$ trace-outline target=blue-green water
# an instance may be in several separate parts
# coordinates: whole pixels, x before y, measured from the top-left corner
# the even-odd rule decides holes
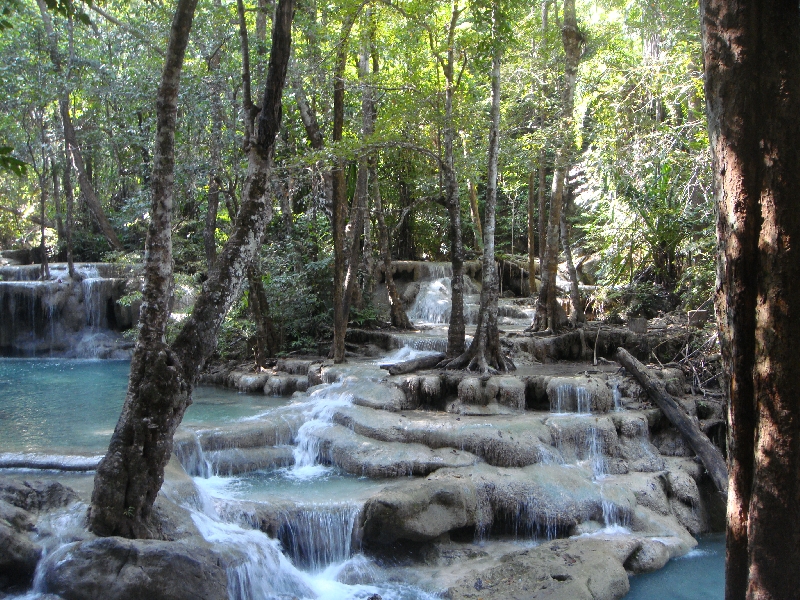
[[[28,452],[53,454],[102,453],[107,446],[120,413],[126,390],[130,365],[129,361],[6,359],[0,359],[0,452]],[[227,389],[201,386],[193,393],[194,402],[189,408],[183,421],[188,424],[221,423],[251,416],[286,403],[286,399],[274,398],[259,394],[242,394]]]
[[[631,590],[624,600],[722,600],[724,596],[724,580],[725,538],[724,534],[713,534],[699,539],[699,545],[688,554],[680,558],[671,560],[663,569],[655,572],[631,577],[630,582]]]

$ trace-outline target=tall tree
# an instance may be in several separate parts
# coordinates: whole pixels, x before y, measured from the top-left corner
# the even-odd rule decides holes
[[[261,108],[253,122],[258,125],[246,138],[248,165],[241,203],[233,231],[211,270],[192,312],[173,343],[168,345],[164,340],[173,280],[171,225],[175,157],[174,148],[179,82],[197,0],[179,0],[173,20],[168,48],[157,99],[158,117],[152,181],[153,195],[145,258],[145,280],[138,341],[133,356],[128,390],[121,414],[106,454],[97,469],[88,525],[97,535],[119,535],[129,537],[149,537],[156,534],[150,521],[153,504],[163,481],[164,469],[172,453],[173,435],[191,401],[191,394],[201,368],[216,346],[216,337],[223,319],[239,292],[272,215],[269,177],[276,139],[282,116],[281,98],[290,54],[294,0],[279,0],[276,8],[267,78]]]
[[[729,478],[726,575],[726,600],[795,598],[800,588],[800,569],[795,568],[800,556],[800,486],[800,371],[796,367],[796,345],[800,335],[800,152],[797,143],[800,132],[800,7],[795,0],[739,0],[704,0],[702,15],[707,106],[718,220],[718,287],[716,302],[729,395]]]
[[[573,131],[573,120],[574,100],[577,78],[577,70],[584,43],[584,37],[578,28],[575,7],[575,0],[564,0],[564,23],[562,29],[562,38],[565,54],[565,60],[561,122],[562,141],[556,155],[546,240],[546,246],[544,262],[540,267],[542,284],[539,292],[533,326],[535,330],[555,330],[560,324],[557,319],[559,314],[556,281],[559,252],[558,242],[561,218],[565,196],[564,192],[565,182],[574,143]]]
[[[501,64],[503,50],[501,32],[503,26],[500,5],[500,0],[493,0],[491,11],[492,39],[491,78],[491,103],[488,154],[487,183],[484,225],[482,272],[482,286],[477,329],[470,347],[464,353],[447,363],[448,368],[465,368],[483,373],[512,370],[515,365],[503,355],[499,336],[498,315],[499,282],[495,257],[495,235],[498,175],[500,120]]]
[[[78,176],[79,183],[85,200],[101,231],[114,250],[121,250],[123,247],[116,233],[110,223],[97,196],[81,151],[78,142],[70,112],[70,93],[65,87],[59,100],[59,106],[62,119],[64,137],[69,147]],[[58,38],[54,28],[52,18],[48,10],[45,0],[37,0],[37,2],[48,39],[48,46],[52,64],[58,76],[64,76],[64,68],[63,61],[58,48]]]

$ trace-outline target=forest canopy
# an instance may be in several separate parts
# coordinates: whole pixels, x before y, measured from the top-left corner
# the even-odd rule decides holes
[[[529,233],[533,234],[533,255],[540,255],[539,215],[546,203],[528,203],[542,191],[549,200],[557,153],[568,148],[564,205],[581,282],[591,286],[590,309],[606,316],[622,310],[647,316],[677,308],[696,309],[711,299],[714,268],[713,210],[697,3],[668,0],[600,0],[577,2],[577,21],[582,40],[572,112],[565,127],[560,105],[564,86],[563,3],[541,0],[534,3],[501,2],[502,81],[495,257],[528,269]],[[445,130],[454,131],[452,155],[467,260],[479,257],[486,190],[492,49],[490,3],[479,0],[395,0],[318,3],[308,0],[295,7],[292,51],[271,185],[275,211],[256,268],[275,324],[277,351],[314,350],[330,331],[333,315],[334,243],[326,178],[332,164],[343,164],[348,204],[355,198],[359,160],[372,156],[393,259],[450,261],[449,221],[446,203]],[[0,103],[0,247],[40,248],[43,242],[50,260],[65,260],[68,229],[75,261],[141,261],[149,219],[156,94],[173,7],[158,1],[105,2],[97,5],[4,0],[0,45],[3,58]],[[230,233],[240,200],[247,163],[239,8],[249,35],[249,60],[253,89],[261,89],[267,73],[273,2],[200,2],[182,76],[176,137],[175,202],[172,231],[179,290],[198,286]],[[378,254],[378,224],[373,206],[364,220],[364,264],[350,319],[358,324],[384,317],[370,302],[369,258]],[[221,352],[254,335],[255,325],[246,318],[251,298],[247,290],[222,327]],[[373,131],[365,131],[362,100],[367,88],[375,104]],[[341,135],[334,135],[336,82],[344,85]],[[74,188],[74,211],[68,228],[66,205]],[[451,123],[445,108],[450,84]],[[448,79],[448,50],[454,70]]]

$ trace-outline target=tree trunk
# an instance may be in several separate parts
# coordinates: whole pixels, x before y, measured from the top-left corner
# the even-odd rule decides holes
[[[585,323],[584,305],[581,298],[576,268],[575,269],[570,243],[569,230],[566,217],[566,206],[563,206],[560,221],[560,230],[563,250],[564,252],[570,279],[570,298],[572,306],[572,311],[570,315],[570,322],[573,327],[580,323]]]
[[[556,278],[559,252],[558,242],[561,214],[563,206],[565,180],[569,165],[573,143],[572,122],[578,63],[581,55],[584,39],[578,28],[575,10],[575,0],[564,0],[564,25],[562,29],[562,40],[565,52],[565,77],[562,104],[561,126],[562,142],[556,155],[547,232],[547,240],[544,261],[541,266],[541,276],[542,282],[532,326],[534,330],[557,330],[562,324],[558,318]]]
[[[266,86],[258,122],[257,135],[248,148],[248,168],[236,225],[209,275],[192,313],[171,345],[163,342],[172,285],[171,214],[173,201],[174,147],[179,82],[196,0],[179,0],[173,20],[167,54],[157,99],[158,127],[155,143],[151,221],[146,244],[145,281],[138,339],[131,365],[129,386],[122,412],[107,452],[97,469],[89,522],[90,528],[95,534],[149,537],[156,533],[151,520],[152,507],[163,480],[164,468],[171,456],[173,435],[191,401],[191,393],[201,368],[216,346],[216,337],[225,314],[239,293],[248,268],[257,252],[266,227],[272,216],[268,182],[276,136],[281,122],[281,97],[290,52],[293,0],[279,0],[274,21],[271,51]]]
[[[59,100],[59,105],[63,126],[64,139],[68,145],[74,161],[74,165],[77,171],[82,192],[89,208],[101,231],[114,250],[123,250],[122,245],[106,216],[98,199],[85,167],[82,154],[78,145],[69,110],[70,102],[70,96],[68,92],[64,92]],[[63,72],[63,67],[58,49],[58,39],[54,29],[52,19],[48,11],[45,0],[37,0],[38,5],[48,40],[49,53],[55,70],[60,76]]]
[[[209,141],[210,155],[210,167],[208,177],[207,207],[203,237],[207,271],[211,269],[216,259],[216,239],[217,217],[220,196],[219,179],[221,168],[222,125],[223,120],[222,93],[219,77],[221,47],[208,60],[208,68],[211,81],[208,87],[211,106],[211,137]]]
[[[492,28],[493,46],[491,80],[491,119],[489,135],[487,189],[484,228],[484,249],[482,265],[482,284],[480,310],[476,332],[468,350],[446,364],[447,368],[465,368],[483,373],[512,370],[515,365],[503,355],[500,343],[498,324],[499,281],[494,257],[498,169],[500,117],[500,73],[502,46],[499,39],[500,19],[498,0],[494,0],[492,7]]]
[[[371,172],[370,178],[372,182],[375,214],[378,225],[378,233],[380,250],[383,262],[385,281],[389,297],[391,322],[393,326],[402,329],[414,329],[413,325],[410,321],[404,308],[393,278],[391,252],[388,231],[386,224],[379,183],[377,176],[377,169],[373,161],[370,166]]]
[[[650,375],[644,365],[623,348],[618,348],[617,357],[620,363],[647,391],[650,397],[662,411],[667,418],[676,428],[687,441],[696,454],[700,458],[719,492],[727,495],[728,485],[728,474],[724,458],[721,452],[700,429],[698,423],[687,415],[675,399],[667,392],[662,381]]]
[[[546,238],[545,222],[546,216],[546,199],[545,190],[546,176],[544,164],[544,152],[540,156],[538,171],[538,186],[537,191],[539,215],[538,216],[538,231],[539,237],[538,252],[540,272],[540,277],[544,261]]]
[[[78,176],[78,180],[81,191],[88,207],[104,236],[114,250],[123,250],[123,247],[111,225],[95,193],[94,187],[90,181],[76,137],[69,110],[70,96],[66,96],[59,101],[65,140],[69,147]]]
[[[277,351],[279,350],[270,313],[269,304],[259,270],[252,264],[248,269],[249,303],[256,327],[255,352],[255,366],[258,371],[265,367],[268,358],[274,357]]]
[[[536,208],[535,181],[535,172],[531,169],[528,182],[528,206],[527,204],[528,216],[527,230],[528,236],[528,260],[529,282],[529,295],[533,295],[536,290],[535,278],[536,268],[535,257],[536,259],[535,246],[535,212]],[[521,294],[523,289],[520,289]]]
[[[332,357],[335,363],[345,362],[345,339],[348,321],[349,307],[346,302],[347,270],[346,260],[347,244],[346,236],[347,190],[344,159],[337,158],[332,172],[333,186],[333,209],[332,222],[334,249],[334,291],[333,295],[334,311],[334,336],[332,348]],[[334,143],[340,141],[343,135],[345,88],[344,78],[348,52],[349,37],[358,12],[357,10],[345,16],[338,42],[334,72],[334,91],[333,132],[332,139]]]
[[[444,157],[444,166],[445,202],[449,216],[450,228],[452,276],[451,277],[451,312],[448,333],[447,356],[457,357],[463,354],[465,349],[465,325],[463,293],[463,267],[464,257],[459,190],[454,160],[454,148],[453,99],[455,91],[455,57],[454,38],[460,11],[457,1],[453,1],[451,18],[448,29],[448,49],[444,71],[446,86],[445,94]]]
[[[64,160],[63,183],[66,207],[66,217],[65,230],[68,271],[70,278],[74,277],[74,270],[72,240],[73,222],[74,195],[71,177],[71,163],[68,145],[65,139],[64,148]]]
[[[717,208],[718,270],[716,303],[729,396],[729,487],[726,572],[726,600],[794,598],[800,588],[800,569],[794,568],[800,558],[800,406],[798,399],[800,372],[796,367],[797,341],[800,337],[800,216],[797,199],[800,188],[800,150],[796,144],[800,133],[800,50],[800,7],[795,1],[780,2],[707,0],[701,3],[705,62],[705,86]]]

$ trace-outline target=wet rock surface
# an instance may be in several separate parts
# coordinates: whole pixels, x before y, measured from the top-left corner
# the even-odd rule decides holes
[[[47,590],[67,600],[98,600],[108,598],[127,600],[146,598],[153,600],[179,600],[183,599],[228,600],[228,581],[225,563],[219,554],[196,543],[166,542],[147,540],[129,540],[111,537],[86,541],[63,547],[47,558],[44,568],[44,583]]]

